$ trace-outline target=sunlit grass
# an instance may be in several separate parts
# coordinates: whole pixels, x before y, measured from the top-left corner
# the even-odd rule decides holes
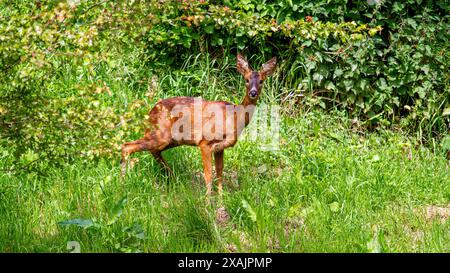
[[[282,135],[284,144],[278,153],[264,152],[258,149],[257,143],[244,142],[226,151],[225,172],[226,183],[223,204],[230,216],[230,221],[223,226],[215,223],[215,212],[219,204],[216,196],[212,206],[208,207],[204,193],[199,152],[195,148],[181,147],[167,152],[166,156],[177,176],[169,179],[148,153],[136,155],[140,160],[122,181],[119,177],[118,160],[93,162],[87,166],[76,163],[63,169],[53,169],[46,178],[31,174],[18,177],[4,174],[0,177],[2,194],[0,231],[1,251],[51,251],[64,252],[68,241],[79,241],[82,251],[143,251],[147,252],[200,251],[345,252],[385,251],[390,252],[418,251],[422,252],[449,251],[449,222],[440,215],[428,219],[423,211],[430,206],[447,208],[450,193],[448,165],[443,156],[433,154],[427,149],[421,147],[408,151],[403,148],[409,140],[395,133],[388,138],[377,133],[361,135],[349,132],[337,125],[331,131],[340,142],[321,133],[315,136],[310,128],[315,121],[330,129],[335,121],[321,114],[312,113],[283,125],[298,129],[294,135]],[[57,226],[59,221],[76,218],[90,219],[104,226],[86,228]],[[112,225],[105,225],[110,220],[113,207],[125,195],[128,201],[121,216]],[[136,227],[145,234],[139,238],[131,230]]]
[[[321,112],[310,106],[302,108],[291,99],[284,100],[295,87],[281,87],[275,77],[266,81],[262,102],[282,105],[281,143],[278,151],[264,151],[258,142],[242,141],[225,152],[225,191],[222,202],[214,195],[212,205],[208,206],[203,179],[200,153],[196,147],[180,147],[163,153],[177,176],[169,178],[148,153],[141,153],[132,157],[140,159],[122,180],[119,175],[119,158],[112,160],[103,159],[86,164],[79,160],[60,168],[50,168],[46,174],[0,172],[0,252],[68,252],[67,242],[79,241],[82,252],[254,252],[450,252],[448,215],[450,200],[450,174],[444,152],[436,148],[423,147],[402,132],[382,129],[369,132],[338,111]],[[159,99],[174,96],[199,96],[211,100],[227,100],[239,104],[243,93],[243,81],[229,64],[222,64],[192,56],[180,70],[153,75],[142,68],[130,65],[137,62],[131,56],[129,60],[123,59],[115,66],[98,66],[94,78],[83,78],[83,71],[78,73],[68,70],[61,82],[49,83],[49,87],[57,96],[76,92],[76,82],[102,80],[107,82],[113,94],[108,102],[120,109],[134,99],[144,99],[150,107]],[[57,223],[71,219],[89,219],[94,225],[85,228],[74,226],[62,226]],[[0,168],[8,170],[12,156],[7,147],[0,147]],[[223,206],[231,218],[224,224],[216,223],[216,209]],[[126,200],[120,213],[115,209],[124,196]],[[155,90],[151,89],[152,79],[158,84]],[[432,215],[426,212],[430,209],[440,211]]]

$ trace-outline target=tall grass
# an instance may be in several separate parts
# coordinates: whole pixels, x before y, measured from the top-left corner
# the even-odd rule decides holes
[[[169,178],[148,153],[141,153],[133,157],[140,159],[122,180],[119,176],[119,160],[103,159],[86,164],[79,159],[58,169],[49,169],[46,177],[34,173],[0,172],[0,252],[67,252],[67,242],[78,241],[82,252],[232,252],[236,251],[283,252],[450,252],[449,233],[450,174],[444,151],[437,146],[434,150],[421,146],[414,138],[402,132],[382,129],[369,132],[341,111],[320,111],[320,104],[311,96],[294,96],[296,84],[283,86],[276,75],[265,83],[261,102],[282,105],[281,143],[279,151],[264,151],[258,142],[242,141],[225,152],[225,192],[222,201],[215,197],[209,207],[201,173],[202,167],[199,150],[194,147],[180,147],[163,153],[177,176]],[[239,103],[243,95],[244,82],[229,63],[192,55],[180,69],[155,73],[139,66],[131,53],[128,59],[120,59],[115,66],[98,64],[94,74],[88,77],[86,71],[72,71],[68,69],[48,85],[59,97],[76,91],[77,81],[106,81],[113,94],[108,102],[119,109],[136,98],[144,99],[150,108],[158,99],[174,96],[200,96],[209,100],[224,100]],[[10,154],[7,147],[0,147],[0,169],[8,169]],[[222,206],[230,216],[226,223],[217,222],[216,211]],[[70,219],[85,219],[91,224],[65,225],[57,224]]]

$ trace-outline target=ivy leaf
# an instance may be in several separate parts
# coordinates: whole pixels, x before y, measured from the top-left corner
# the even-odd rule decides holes
[[[351,90],[353,86],[353,80],[344,80],[343,83],[346,90],[347,91]]]
[[[308,71],[312,71],[313,70],[316,68],[316,62],[312,61],[306,61],[305,65]]]
[[[388,86],[385,78],[381,78],[379,79],[377,84],[380,90],[387,90],[388,88]]]
[[[360,89],[364,92],[365,91],[368,84],[368,80],[364,79],[362,79],[359,81],[359,85]]]
[[[359,97],[357,100],[356,104],[359,108],[364,109],[365,105],[364,106],[364,101],[362,97]]]
[[[325,85],[325,89],[331,90],[335,90],[336,88],[335,84],[331,81],[327,81]]]
[[[341,47],[341,45],[339,44],[334,44],[328,49],[331,51],[338,51]]]
[[[343,75],[343,70],[339,68],[337,68],[334,72],[333,78],[337,78]]]
[[[318,73],[314,73],[313,75],[313,79],[319,83],[319,85],[324,78],[324,76],[322,74]]]

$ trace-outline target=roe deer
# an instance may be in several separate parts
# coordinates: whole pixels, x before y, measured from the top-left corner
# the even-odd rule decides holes
[[[208,195],[212,194],[212,154],[214,154],[219,196],[222,192],[222,178],[224,149],[234,146],[243,129],[249,123],[261,91],[263,80],[273,72],[276,66],[276,56],[263,65],[260,71],[252,71],[246,59],[238,53],[237,58],[237,70],[244,76],[246,84],[246,92],[241,105],[235,105],[222,101],[205,101],[200,98],[188,97],[175,97],[159,101],[149,113],[149,121],[152,127],[146,130],[143,138],[132,142],[124,143],[122,147],[121,172],[123,177],[126,171],[126,162],[130,154],[140,151],[150,151],[157,161],[170,172],[170,168],[160,153],[167,149],[182,145],[191,145],[200,147],[203,164],[205,181]],[[211,126],[212,121],[216,122]]]

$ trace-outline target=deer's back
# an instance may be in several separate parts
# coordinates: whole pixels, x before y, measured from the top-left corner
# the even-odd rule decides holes
[[[172,145],[170,146],[176,146],[184,144],[189,145],[198,145],[200,142],[206,140],[202,133],[201,136],[194,134],[199,132],[203,132],[203,125],[208,123],[208,121],[212,118],[204,114],[205,109],[215,109],[224,114],[226,113],[226,105],[234,105],[224,101],[207,101],[200,98],[188,97],[173,97],[159,101],[152,109],[149,113],[149,123],[158,129],[163,130],[171,130],[174,125],[182,116],[179,112],[188,113],[191,118],[191,134],[186,137],[186,133],[183,138],[174,136],[171,131]],[[194,124],[194,118],[201,122]],[[180,133],[185,133],[183,128]],[[152,128],[148,133],[155,130]],[[199,131],[199,123],[201,127]]]

